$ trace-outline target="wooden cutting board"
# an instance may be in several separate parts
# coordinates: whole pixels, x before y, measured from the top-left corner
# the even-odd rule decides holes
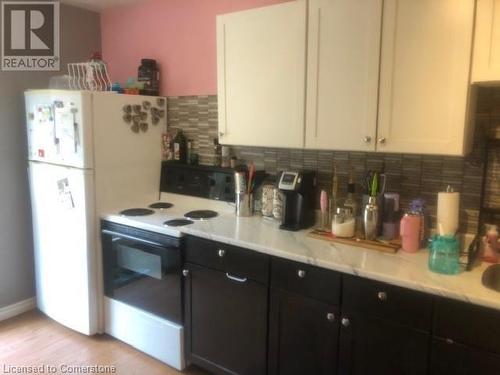
[[[308,234],[308,238],[309,237],[326,241],[354,246],[382,252],[395,254],[401,247],[400,239],[387,242],[367,240],[363,239],[353,238],[344,238],[336,237],[330,232],[315,229]]]

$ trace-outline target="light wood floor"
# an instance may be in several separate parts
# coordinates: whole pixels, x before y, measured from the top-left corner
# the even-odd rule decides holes
[[[173,375],[177,374],[194,375],[207,375],[209,374],[198,369],[190,369],[181,373],[121,342],[107,335],[99,335],[88,337],[75,332],[57,323],[36,311],[32,311],[13,318],[0,322],[0,375],[8,372],[7,366],[57,366],[57,374],[62,373],[61,365],[110,365],[116,367],[116,374],[133,375]]]

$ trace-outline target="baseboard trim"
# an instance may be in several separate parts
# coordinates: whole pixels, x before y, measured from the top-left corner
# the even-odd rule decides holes
[[[36,307],[36,302],[34,297],[27,299],[7,306],[0,308],[0,321],[2,321],[23,313],[31,310]]]

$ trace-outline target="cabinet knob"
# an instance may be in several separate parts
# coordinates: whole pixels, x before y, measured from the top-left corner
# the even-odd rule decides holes
[[[218,256],[220,257],[224,257],[226,252],[225,250],[221,249],[219,249],[218,252]]]
[[[384,137],[382,137],[378,139],[378,142],[381,144],[385,144],[386,140],[386,138]]]
[[[302,270],[298,270],[297,274],[299,278],[305,278],[306,274],[306,271]]]
[[[350,325],[350,320],[347,318],[342,318],[341,323],[344,327],[349,327]]]
[[[327,320],[331,322],[335,320],[335,316],[334,313],[327,313]]]
[[[385,292],[379,292],[378,291],[377,296],[380,301],[386,301],[387,299],[387,293]]]
[[[184,276],[186,277],[189,276],[190,273],[189,270],[186,269],[182,270],[183,277]]]
[[[363,140],[365,143],[370,143],[371,141],[371,137],[369,136],[365,136]]]
[[[224,136],[224,132],[219,132],[218,135],[219,133],[219,137],[223,137]]]

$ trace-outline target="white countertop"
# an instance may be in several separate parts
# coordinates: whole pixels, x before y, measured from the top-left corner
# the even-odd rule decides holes
[[[220,202],[215,202],[218,206],[219,216],[213,219],[197,221],[193,224],[175,228],[183,233],[251,249],[263,253],[363,277],[433,294],[493,308],[500,310],[500,293],[486,288],[481,283],[482,272],[489,266],[486,262],[469,272],[463,272],[457,275],[442,275],[431,272],[428,268],[428,251],[424,249],[412,254],[400,251],[395,255],[311,238],[307,236],[308,230],[293,232],[280,230],[276,221],[257,215],[245,218],[235,216],[234,208]],[[187,201],[174,195],[175,203],[178,210],[186,204],[193,205],[193,200]],[[164,232],[159,226],[156,231]],[[170,195],[168,201],[174,201]],[[199,208],[213,208],[208,206]]]

